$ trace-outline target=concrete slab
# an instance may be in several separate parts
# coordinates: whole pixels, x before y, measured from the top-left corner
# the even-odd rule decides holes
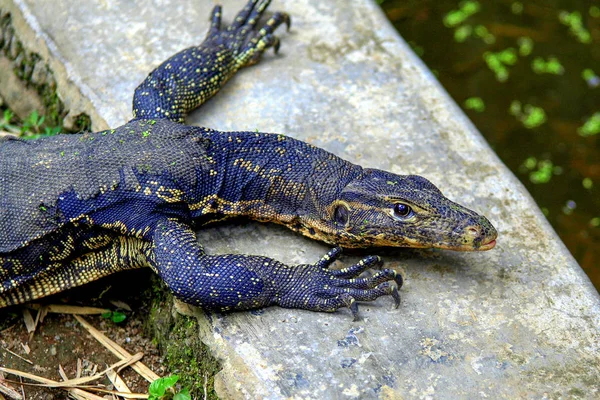
[[[179,304],[180,311],[196,316],[202,324],[202,338],[224,362],[218,389],[223,398],[314,399],[361,398],[557,398],[562,397],[593,398],[600,395],[600,297],[544,218],[528,193],[489,148],[478,132],[387,22],[377,6],[368,0],[348,1],[276,0],[270,8],[291,13],[294,27],[290,33],[279,32],[283,42],[280,56],[267,56],[261,65],[243,71],[214,99],[192,115],[189,122],[223,130],[258,130],[284,133],[310,142],[364,166],[427,176],[449,197],[484,214],[499,230],[498,246],[490,252],[473,254],[438,251],[385,251],[388,266],[400,269],[406,278],[401,308],[392,311],[390,298],[361,306],[362,319],[353,323],[347,309],[330,315],[276,308],[224,315],[211,314]],[[56,66],[57,90],[66,102],[78,96],[92,117],[95,127],[116,126],[129,120],[133,90],[151,69],[175,52],[204,38],[211,0],[102,0],[49,2],[42,0],[0,0],[0,9],[12,11],[28,46],[39,47],[45,58]],[[268,255],[289,263],[315,262],[328,248],[275,226],[244,224],[203,230],[198,237],[210,253],[244,252]],[[227,19],[244,4],[243,0],[223,1]]]

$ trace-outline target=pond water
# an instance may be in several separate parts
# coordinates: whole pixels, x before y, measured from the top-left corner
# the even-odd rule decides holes
[[[434,73],[445,88],[472,120],[495,151],[528,189],[563,241],[591,279],[596,288],[600,290],[600,1],[533,0],[529,1],[379,0],[383,9],[398,31]]]

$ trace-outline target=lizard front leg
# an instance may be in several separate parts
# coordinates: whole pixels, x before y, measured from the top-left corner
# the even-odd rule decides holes
[[[289,266],[268,257],[244,255],[224,255],[214,256],[206,255],[196,240],[195,234],[187,225],[175,220],[165,220],[157,225],[154,235],[153,253],[150,261],[161,277],[178,298],[188,303],[219,311],[242,310],[277,305],[288,308],[297,308],[315,311],[333,312],[342,307],[349,307],[356,319],[358,311],[357,301],[370,301],[385,295],[392,295],[396,308],[401,301],[397,290],[402,284],[402,278],[392,270],[385,269],[369,278],[355,278],[364,271],[381,264],[380,257],[368,257],[351,267],[340,270],[328,269],[342,251],[336,247],[316,263]],[[389,283],[395,281],[396,285]]]

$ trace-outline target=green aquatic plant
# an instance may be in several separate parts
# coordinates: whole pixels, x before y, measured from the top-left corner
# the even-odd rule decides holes
[[[470,97],[465,100],[464,105],[465,109],[468,109],[473,110],[477,112],[481,112],[485,111],[485,104],[482,98],[478,97]]]
[[[577,130],[579,135],[584,137],[596,135],[596,134],[600,133],[600,112],[596,112]]]
[[[520,171],[528,174],[531,182],[535,184],[542,184],[550,182],[550,181],[553,176],[562,174],[563,170],[560,166],[555,166],[551,160],[547,159],[539,160],[534,157],[528,157],[520,166]]]
[[[512,66],[516,64],[517,60],[517,51],[513,48],[508,48],[501,51],[495,53],[493,52],[486,52],[482,55],[487,65],[495,74],[496,78],[499,82],[503,82],[507,80],[509,76],[508,66]]]
[[[532,70],[537,74],[545,74],[562,75],[564,72],[564,68],[560,62],[556,57],[549,57],[547,61],[540,57],[536,57],[531,64]]]
[[[509,108],[509,113],[517,118],[526,128],[530,129],[538,127],[545,123],[547,119],[546,114],[543,108],[534,106],[530,104],[526,104],[523,106],[520,101],[514,100],[511,104]]]
[[[592,69],[588,68],[587,68],[582,71],[581,77],[585,80],[589,87],[594,88],[600,86],[600,78]]]
[[[529,37],[524,36],[517,39],[517,43],[519,47],[519,55],[524,57],[530,55],[533,50],[534,44],[533,40]]]
[[[477,25],[474,29],[475,36],[479,37],[480,38],[487,44],[491,44],[495,43],[496,39],[496,37],[491,33],[489,31],[484,25]]]
[[[472,15],[476,13],[480,10],[480,5],[478,1],[468,0],[460,2],[458,10],[453,10],[447,13],[443,19],[444,25],[451,28],[456,27],[464,22],[468,18]]]
[[[454,32],[454,40],[457,42],[461,43],[463,42],[472,35],[473,29],[471,25],[464,25],[457,27]]]
[[[583,21],[581,13],[577,11],[572,12],[564,11],[564,10],[559,12],[558,16],[560,22],[564,25],[568,26],[570,33],[576,37],[581,43],[591,43],[591,35],[589,31],[583,26]]]
[[[522,3],[518,1],[514,1],[511,5],[511,11],[513,14],[520,15],[523,13],[524,8],[523,3]]]

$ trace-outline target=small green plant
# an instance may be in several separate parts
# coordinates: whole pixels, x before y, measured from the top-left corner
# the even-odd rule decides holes
[[[0,121],[0,130],[3,130],[12,133],[17,133],[19,132],[19,128],[15,125],[13,123],[15,119],[14,113],[8,109],[5,109],[3,112],[2,118]]]
[[[123,312],[117,311],[109,311],[102,314],[102,318],[108,319],[115,323],[119,323],[124,321],[127,317]]]
[[[149,400],[191,400],[191,396],[188,389],[184,388],[179,391],[175,390],[175,385],[179,379],[179,375],[171,375],[166,377],[160,378],[152,382],[148,389],[149,396]]]
[[[5,109],[2,114],[2,118],[0,120],[0,129],[19,136],[25,139],[34,139],[40,137],[54,135],[61,132],[61,127],[59,126],[52,127],[44,126],[45,118],[44,116],[40,116],[38,112],[34,111],[24,120],[20,122],[13,112],[8,109]]]

